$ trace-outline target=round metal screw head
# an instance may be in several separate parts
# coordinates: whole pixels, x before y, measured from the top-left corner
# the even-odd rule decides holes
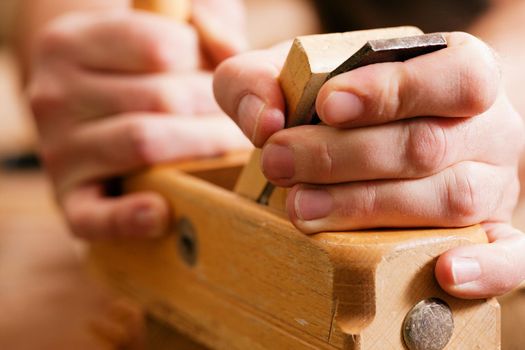
[[[411,350],[443,350],[446,346],[452,337],[454,329],[454,324],[452,312],[449,306],[442,300],[435,298],[431,298],[420,302],[411,309],[405,318],[403,325],[403,336],[406,346]]]

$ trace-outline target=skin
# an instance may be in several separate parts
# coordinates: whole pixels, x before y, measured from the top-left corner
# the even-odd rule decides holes
[[[448,33],[451,48],[407,62],[369,66],[333,79],[322,88],[316,107],[326,126],[302,127],[284,131],[284,100],[276,80],[287,50],[287,45],[239,56],[222,64],[217,73],[215,83],[217,101],[256,146],[264,146],[263,170],[272,183],[293,187],[288,200],[288,212],[293,223],[305,232],[367,228],[371,221],[376,226],[459,226],[483,222],[490,244],[452,250],[439,259],[435,273],[443,288],[455,296],[473,298],[501,295],[525,278],[525,261],[521,258],[525,243],[522,234],[508,225],[519,190],[516,174],[524,134],[521,118],[510,102],[501,82],[500,67],[490,49],[481,41],[462,33]],[[75,233],[85,238],[156,236],[163,232],[167,222],[167,204],[155,193],[141,193],[108,199],[103,192],[105,179],[129,173],[148,165],[188,158],[216,155],[234,149],[249,147],[246,140],[221,112],[210,94],[210,68],[243,49],[242,15],[237,0],[218,8],[215,1],[199,0],[193,26],[173,23],[152,15],[121,11],[62,18],[47,28],[39,38],[34,72],[30,86],[31,101],[41,136],[43,159],[56,185],[59,200]],[[211,35],[224,29],[225,35]],[[312,156],[324,161],[312,163]],[[225,42],[217,38],[232,38]],[[352,163],[351,169],[342,165]]]
[[[438,261],[436,275],[443,288],[453,295],[464,298],[479,298],[502,294],[519,284],[525,276],[525,262],[522,257],[525,246],[524,236],[509,225],[519,192],[517,170],[524,139],[522,119],[509,101],[501,82],[500,67],[491,49],[480,40],[466,33],[446,33],[449,48],[401,63],[388,63],[369,66],[335,77],[323,86],[317,98],[316,109],[325,126],[299,126],[284,130],[284,99],[277,79],[287,52],[282,46],[269,50],[250,53],[230,59],[217,69],[214,87],[218,102],[257,147],[262,147],[262,168],[266,177],[277,186],[291,187],[287,202],[287,211],[293,224],[305,233],[387,227],[422,227],[443,226],[454,227],[482,223],[491,243],[461,248],[447,252]]]
[[[109,199],[100,190],[108,176],[122,176],[159,161],[176,161],[182,158],[219,154],[227,149],[252,147],[213,100],[210,70],[221,60],[243,49],[245,45],[242,11],[239,1],[194,1],[193,26],[183,26],[152,15],[147,16],[129,13],[127,0],[19,0],[17,40],[14,44],[25,67],[34,109],[41,134],[41,148],[45,154],[46,166],[53,178],[60,203],[76,235],[90,239],[107,238],[116,236],[143,237],[161,235],[166,221],[167,203],[153,192]],[[71,253],[76,243],[66,236],[49,238],[35,220],[26,232],[38,232],[38,237],[25,237],[7,227],[2,231],[17,236],[4,251],[12,253],[22,246],[21,254],[8,254],[5,266],[19,269],[1,271],[20,277],[9,279],[10,287],[0,301],[7,313],[0,320],[1,348],[27,348],[128,349],[143,348],[144,322],[139,306],[122,300],[96,283],[83,267],[83,257]],[[318,31],[316,21],[303,21],[290,25],[289,32],[275,31],[263,37],[254,32],[255,21],[249,21],[248,32],[251,45],[265,45],[283,38]],[[285,10],[313,14],[306,2],[299,0],[249,1],[252,9],[247,16],[260,18],[261,11],[271,16],[270,8],[276,3],[290,2]],[[153,221],[130,222],[127,218],[137,218],[136,207],[151,208]],[[128,104],[130,96],[138,95],[145,104]],[[20,335],[27,333],[28,327],[39,330],[30,338]],[[174,151],[159,157],[160,152],[168,147]],[[58,338],[53,329],[64,330]],[[58,307],[64,312],[52,313]],[[33,312],[27,316],[28,305]]]
[[[40,151],[46,167],[55,184],[58,199],[75,234],[88,239],[116,236],[158,236],[166,230],[169,209],[164,199],[155,193],[142,193],[109,198],[103,189],[107,179],[127,174],[153,164],[176,161],[188,158],[215,156],[231,150],[251,148],[248,141],[216,104],[211,87],[213,68],[226,58],[246,49],[247,41],[243,6],[240,0],[196,0],[192,2],[193,12],[190,24],[175,23],[159,16],[129,10],[129,1],[80,0],[76,1],[48,0],[36,5],[31,1],[22,2],[18,45],[20,57],[27,62],[33,57],[32,74],[29,84],[30,101],[40,133]],[[296,0],[279,1],[285,13],[294,12],[304,13],[305,22],[292,24],[283,32],[272,32],[262,39],[249,20],[248,33],[253,45],[264,45],[282,38],[317,31],[318,27],[308,2]],[[261,12],[270,15],[277,1],[248,0],[248,18],[259,18]],[[83,11],[59,16],[74,10]]]
[[[250,145],[231,121],[222,113],[214,100],[211,89],[212,79],[211,69],[219,62],[241,50],[246,45],[242,36],[242,10],[240,2],[232,0],[231,6],[218,9],[215,2],[202,0],[194,3],[193,26],[175,22],[152,14],[122,10],[94,14],[86,13],[71,14],[55,21],[41,33],[36,50],[36,61],[29,92],[41,139],[40,151],[46,167],[56,186],[57,196],[76,235],[90,239],[111,236],[133,237],[138,236],[157,236],[163,233],[168,222],[168,206],[164,199],[156,193],[139,193],[116,197],[107,197],[104,190],[105,180],[131,172],[149,165],[189,158],[215,156],[234,149],[246,148]],[[229,26],[225,26],[218,32],[218,18],[228,19]]]

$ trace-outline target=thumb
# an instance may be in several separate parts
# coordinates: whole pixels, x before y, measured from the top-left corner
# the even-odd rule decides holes
[[[218,64],[227,58],[246,50],[248,46],[248,42],[245,27],[245,11],[242,0],[192,0],[192,21],[199,32],[203,45],[203,49],[214,65]]]
[[[436,277],[442,288],[450,294],[460,298],[471,299],[484,298],[502,295],[517,287],[525,278],[525,234],[508,224],[486,224],[484,226],[490,243],[455,248],[445,253],[438,259],[435,271]]]

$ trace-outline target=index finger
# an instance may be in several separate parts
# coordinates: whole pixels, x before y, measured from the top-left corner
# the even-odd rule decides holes
[[[373,64],[339,75],[328,81],[320,90],[316,104],[316,109],[322,121],[329,125],[339,127],[356,127],[381,124],[397,120],[422,116],[459,117],[469,117],[481,114],[490,108],[496,100],[500,85],[500,72],[494,55],[487,45],[471,35],[460,32],[444,34],[448,43],[448,48],[402,62]]]
[[[214,91],[217,101],[223,110],[233,119],[255,146],[261,147],[271,135],[285,127],[285,102],[278,78],[291,43],[285,43],[268,50],[257,51],[237,56],[226,61],[218,67],[214,79]]]

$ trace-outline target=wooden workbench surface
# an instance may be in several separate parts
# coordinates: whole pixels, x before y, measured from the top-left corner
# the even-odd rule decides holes
[[[133,348],[124,346],[134,338],[140,326],[138,310],[131,304],[113,295],[90,277],[83,264],[81,244],[73,239],[63,223],[50,195],[49,187],[43,175],[39,171],[23,172],[5,172],[0,169],[0,306],[3,310],[0,316],[0,349],[11,349],[100,349]]]

